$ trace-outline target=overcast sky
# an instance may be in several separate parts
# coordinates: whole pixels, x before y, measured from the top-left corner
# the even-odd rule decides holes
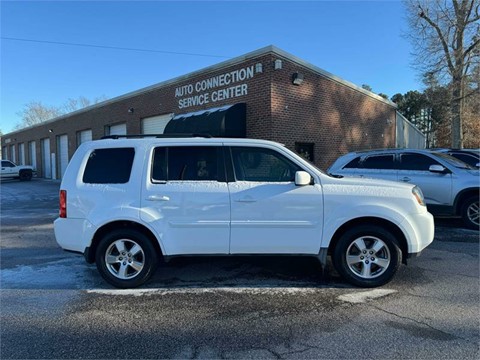
[[[274,45],[308,62],[357,85],[368,84],[377,93],[392,95],[422,88],[417,75],[411,67],[410,45],[401,35],[406,29],[402,2],[393,0],[367,2],[361,1],[273,1],[173,2],[81,1],[49,2],[1,1],[1,115],[0,129],[7,134],[20,120],[19,113],[25,104],[31,101],[40,101],[46,105],[62,105],[70,98],[84,96],[91,99],[103,96],[111,98],[233,58],[269,45]],[[151,51],[136,51],[131,49],[155,50]],[[77,46],[81,44],[94,46]]]

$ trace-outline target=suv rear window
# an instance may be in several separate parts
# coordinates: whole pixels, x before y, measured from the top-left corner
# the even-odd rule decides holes
[[[129,182],[135,152],[134,148],[111,148],[109,149],[97,149],[92,151],[89,157],[83,177],[83,183],[100,184],[121,184]]]

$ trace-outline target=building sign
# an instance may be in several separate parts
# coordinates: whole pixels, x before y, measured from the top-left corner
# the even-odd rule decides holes
[[[254,77],[254,66],[251,66],[212,77],[211,78],[182,86],[175,89],[175,96],[178,100],[178,108],[183,109],[194,106],[207,104],[243,96],[248,94],[248,84],[243,82]]]

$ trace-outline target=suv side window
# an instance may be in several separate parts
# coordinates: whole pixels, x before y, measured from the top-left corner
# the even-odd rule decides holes
[[[194,146],[188,146],[184,147],[161,147],[155,148],[152,166],[152,182],[177,181],[222,181],[224,177],[222,175],[223,167],[220,165],[218,153],[222,150],[218,147],[206,146],[202,147]]]
[[[134,148],[112,148],[108,149],[96,149],[91,152],[83,176],[83,183],[100,184],[120,184],[127,183],[130,178],[135,152]]]
[[[346,168],[359,168],[360,166],[360,162],[361,156],[358,156],[349,162],[343,167]]]
[[[232,147],[231,149],[236,179],[240,181],[269,182],[290,182],[295,181],[295,173],[302,169],[282,155],[272,150],[263,148],[243,147]]]
[[[480,159],[474,155],[462,153],[450,153],[448,154],[470,165],[475,167],[478,162],[479,164],[480,160]]]
[[[365,159],[363,161],[363,168],[368,169],[382,169],[386,170],[391,169],[396,169],[394,158],[394,154],[389,154],[387,155],[377,155],[369,156]]]
[[[405,154],[401,154],[400,158],[401,164],[401,170],[425,171],[429,171],[429,167],[432,165],[442,165],[434,159],[422,154],[408,153]]]

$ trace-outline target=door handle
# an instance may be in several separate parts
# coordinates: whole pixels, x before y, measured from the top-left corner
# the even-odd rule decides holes
[[[408,182],[412,180],[408,177],[403,177],[401,180],[401,181],[406,182]]]
[[[155,195],[151,195],[147,197],[148,202],[149,201],[168,201],[171,199],[167,196]]]
[[[257,201],[253,198],[249,197],[246,197],[244,198],[237,199],[234,201],[238,202],[247,203],[252,203]]]

